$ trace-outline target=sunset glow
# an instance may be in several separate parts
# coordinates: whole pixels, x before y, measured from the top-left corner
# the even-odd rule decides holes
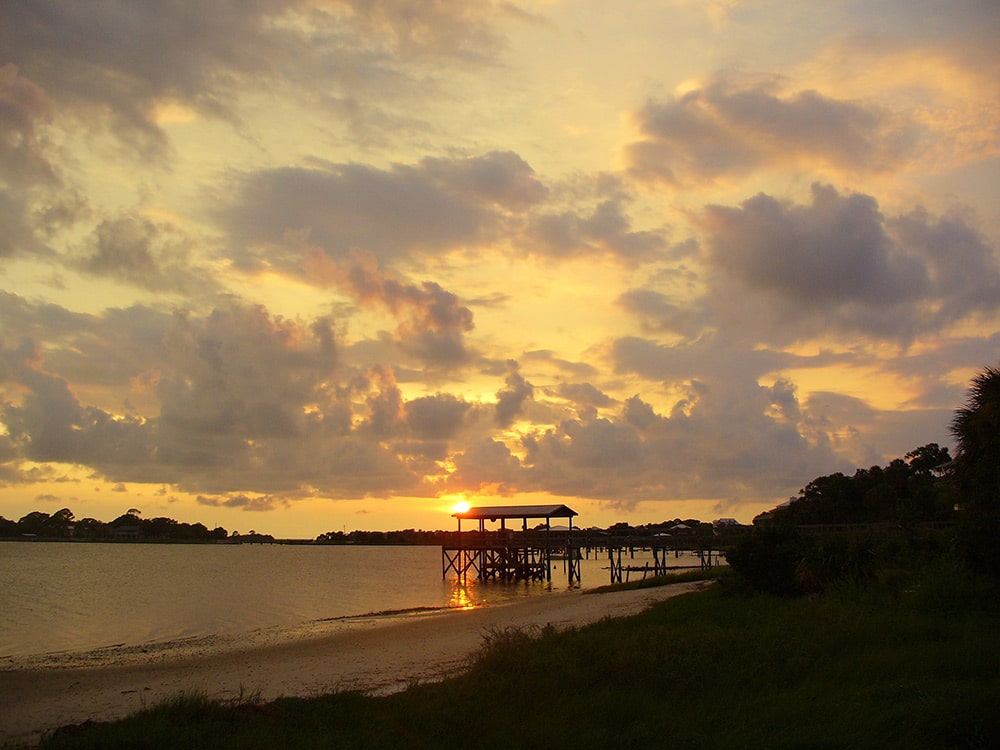
[[[126,511],[302,539],[341,529],[451,529],[460,504],[566,503],[584,527],[685,518],[750,520],[822,475],[885,463],[927,443],[951,444],[947,426],[973,373],[1000,362],[1000,50],[1000,4],[973,1],[840,3],[541,0],[524,2],[357,3],[350,0],[276,0],[266,3],[94,3],[24,0],[0,8],[0,425],[0,515],[15,520],[36,509],[110,521]]]

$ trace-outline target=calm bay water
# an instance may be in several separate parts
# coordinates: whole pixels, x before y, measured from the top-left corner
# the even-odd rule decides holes
[[[83,651],[119,645],[127,646],[296,625],[317,620],[415,608],[497,604],[514,598],[547,594],[568,588],[561,564],[554,570],[552,584],[483,584],[442,579],[440,547],[295,546],[291,545],[181,545],[0,542],[0,657]],[[607,584],[608,573],[596,559],[583,561],[583,588]]]

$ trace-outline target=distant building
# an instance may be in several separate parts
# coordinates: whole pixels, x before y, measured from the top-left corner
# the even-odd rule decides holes
[[[113,537],[117,539],[137,539],[140,537],[141,527],[140,525],[125,524],[117,526],[113,530]]]
[[[739,526],[739,522],[733,518],[719,518],[712,522],[714,527],[734,527]]]

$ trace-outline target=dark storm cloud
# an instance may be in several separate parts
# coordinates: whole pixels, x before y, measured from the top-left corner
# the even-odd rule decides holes
[[[758,168],[818,160],[831,166],[860,171],[880,171],[892,167],[913,148],[916,135],[911,129],[902,127],[887,114],[871,106],[828,98],[815,91],[802,91],[789,96],[778,93],[780,80],[772,78],[757,79],[718,74],[707,85],[666,102],[650,102],[633,115],[643,139],[626,146],[626,156],[631,174],[638,179],[681,185],[719,177],[740,176]]]
[[[938,330],[978,312],[988,313],[1000,309],[1000,269],[993,251],[975,229],[956,216],[936,221],[920,210],[897,218],[885,218],[873,197],[855,193],[843,195],[830,186],[814,185],[810,205],[790,204],[761,193],[736,207],[709,206],[701,220],[709,252],[708,259],[718,276],[710,293],[715,310],[737,328],[750,317],[730,307],[727,300],[742,299],[741,307],[769,311],[775,335],[782,329],[815,336],[823,331],[864,334],[907,342],[919,333]],[[753,304],[726,283],[730,280],[752,295]]]

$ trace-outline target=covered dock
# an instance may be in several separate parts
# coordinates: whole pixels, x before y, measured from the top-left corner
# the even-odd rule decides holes
[[[444,578],[451,572],[463,579],[472,574],[482,580],[515,581],[551,581],[553,558],[560,554],[565,562],[570,584],[580,582],[580,549],[572,543],[573,519],[578,513],[565,505],[524,505],[520,506],[488,506],[474,507],[452,514],[458,521],[457,544],[442,547],[442,573]],[[557,531],[552,528],[552,519],[567,519],[569,531]],[[544,529],[528,529],[528,520],[544,520]],[[462,520],[477,522],[477,529],[462,532]],[[487,530],[486,524],[499,522],[499,529]]]

